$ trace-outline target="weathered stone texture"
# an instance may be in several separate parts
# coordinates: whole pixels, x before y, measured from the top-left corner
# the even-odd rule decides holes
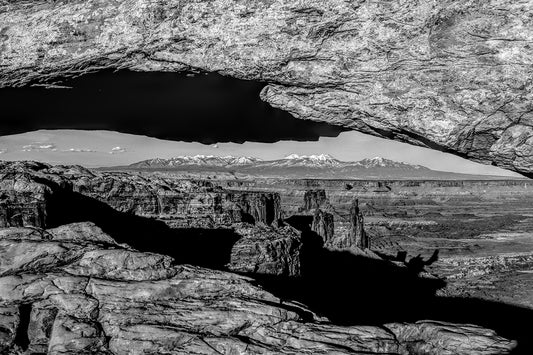
[[[300,233],[290,226],[285,226],[281,228],[275,228],[263,225],[255,226],[244,223],[234,226],[236,233],[242,236],[235,244],[232,248],[228,268],[233,271],[246,273],[265,274],[284,276],[298,276],[300,273],[300,255],[302,244]]]
[[[329,245],[329,243],[333,240],[334,234],[334,217],[331,213],[320,210],[322,209],[317,209],[314,214],[312,224],[310,229],[321,237],[325,245]]]
[[[359,204],[356,198],[352,203],[350,210],[350,223],[349,240],[351,241],[351,245],[355,246],[361,249],[365,249],[370,247],[369,243],[369,239],[367,234],[364,228],[364,218],[362,213],[359,208]]]
[[[331,0],[292,1],[245,1],[223,0],[206,1],[96,0],[4,2],[0,6],[0,86],[17,86],[54,77],[76,75],[105,68],[127,68],[144,71],[201,71],[216,72],[243,79],[261,80],[268,83],[260,95],[265,101],[302,119],[322,121],[376,135],[451,152],[479,162],[493,164],[531,176],[533,172],[533,78],[533,4],[527,0],[462,0],[431,2],[398,0],[382,2]]]
[[[316,189],[312,190],[306,190],[304,194],[304,205],[303,207],[304,211],[308,211],[318,209],[328,201],[327,198],[326,193],[324,189]]]
[[[252,284],[251,279],[224,272],[183,265],[174,265],[168,257],[150,253],[142,253],[109,241],[109,237],[93,225],[82,222],[47,231],[48,238],[44,240],[36,236],[33,228],[11,228],[2,230],[1,241],[8,241],[14,246],[11,254],[0,253],[1,265],[13,263],[12,267],[2,269],[0,276],[0,344],[3,353],[19,353],[26,349],[54,354],[132,354],[155,353],[180,354],[333,354],[411,354],[414,348],[420,353],[443,354],[508,354],[516,344],[482,327],[425,321],[410,324],[396,323],[380,326],[337,326],[317,317],[303,306],[287,301],[282,302],[273,295]],[[50,263],[29,265],[24,261],[35,249],[33,244],[42,245],[45,250],[36,253],[50,255]],[[31,306],[29,324],[24,325],[19,312],[19,305]],[[65,260],[63,254],[71,250],[82,255],[80,260]],[[94,260],[94,255],[110,255],[106,262],[87,263],[82,260]],[[26,334],[29,344],[17,343],[15,333]],[[84,240],[84,231],[90,231],[91,238]]]
[[[91,170],[78,166],[52,166],[47,164],[32,162],[0,162],[0,227],[13,226],[30,226],[45,227],[49,225],[50,210],[60,208],[67,210],[79,208],[82,206],[64,206],[68,201],[59,201],[57,197],[72,192],[100,201],[120,212],[161,219],[173,226],[191,227],[195,222],[197,227],[210,227],[245,222],[272,224],[281,218],[280,198],[278,194],[267,192],[243,192],[225,190],[206,181],[200,181],[166,178],[151,174],[146,175],[140,174],[114,172],[110,173]],[[51,201],[58,202],[51,208]]]

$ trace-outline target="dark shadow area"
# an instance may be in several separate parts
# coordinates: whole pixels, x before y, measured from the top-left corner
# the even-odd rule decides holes
[[[0,103],[2,107],[2,118],[0,122],[0,135],[16,134],[41,129],[70,129],[109,130],[173,140],[192,141],[208,144],[219,142],[234,142],[241,143],[245,141],[274,142],[281,140],[313,141],[322,136],[335,137],[345,129],[323,123],[297,119],[288,113],[272,107],[260,99],[259,94],[265,83],[235,79],[213,73],[195,75],[176,73],[117,71],[106,70],[65,80],[61,84],[72,88],[54,89],[40,87],[0,88]]]
[[[430,257],[426,260],[424,260],[424,259],[420,254],[415,257],[412,257],[406,264],[406,265],[412,272],[417,273],[424,271],[426,266],[432,265],[432,264],[438,260],[439,250],[435,250],[431,257]],[[401,253],[398,257],[402,257]]]
[[[330,250],[323,247],[322,238],[310,229],[313,216],[292,216],[285,221],[302,232],[303,249],[301,253],[301,277],[285,280],[267,276],[254,276],[261,284],[282,298],[293,299],[308,305],[312,310],[327,317],[336,324],[380,324],[399,320],[412,321],[416,319],[409,307],[414,307],[420,302],[433,296],[437,290],[445,285],[441,279],[421,279],[416,272],[379,259],[373,259],[364,255],[357,255],[349,251]]]
[[[372,251],[384,260],[401,263],[405,265],[410,271],[417,274],[421,272],[425,271],[425,267],[431,265],[437,261],[438,261],[439,249],[436,249],[430,257],[425,260],[419,253],[416,257],[411,258],[407,261],[407,251],[398,251],[395,257],[391,255],[377,251]]]
[[[496,330],[498,334],[507,338],[518,340],[519,344],[516,354],[533,354],[533,339],[531,335],[533,324],[533,311],[526,308],[478,299],[439,297],[435,295],[437,290],[445,286],[445,282],[439,279],[419,276],[419,272],[438,258],[438,251],[427,259],[416,257],[404,262],[405,268],[386,260],[374,259],[364,255],[357,255],[348,251],[329,250],[322,247],[322,239],[309,229],[311,218],[307,216],[293,216],[285,221],[302,232],[304,247],[301,257],[302,276],[298,278],[282,278],[264,275],[247,275],[256,279],[258,284],[282,299],[297,301],[307,305],[311,310],[330,319],[334,324],[351,325],[378,325],[391,322],[413,322],[426,319],[477,325]]]
[[[308,235],[311,230],[310,227],[312,223],[313,219],[313,215],[292,215],[284,220],[284,223],[285,222],[294,228],[299,230]],[[317,237],[321,240],[319,236]]]
[[[403,267],[388,261],[346,251],[330,250],[323,247],[322,238],[310,230],[311,216],[293,216],[285,221],[302,231],[303,247],[301,254],[301,277],[282,277],[253,274],[248,275],[256,280],[257,284],[276,295],[282,300],[295,300],[308,306],[311,311],[329,318],[333,323],[341,325],[379,325],[391,322],[412,322],[427,319],[480,325],[497,331],[500,336],[518,340],[519,344],[516,354],[533,354],[533,344],[531,336],[533,311],[525,308],[477,299],[436,297],[434,292],[445,285],[441,279],[420,277],[418,271],[420,264],[430,263],[437,257],[437,253],[428,259],[416,258],[416,267]],[[141,251],[165,254],[175,258],[177,263],[185,263],[223,270],[230,259],[231,248],[240,236],[228,229],[172,229],[162,222],[117,211],[100,201],[56,187],[48,208],[48,228],[74,222],[92,221],[119,242],[126,243]],[[305,320],[312,320],[311,315],[296,308]],[[19,335],[20,344],[24,343],[24,336]],[[280,306],[291,308],[282,301]]]
[[[189,264],[218,269],[224,269],[230,258],[231,249],[240,236],[229,229],[177,228],[171,228],[163,222],[153,219],[117,211],[104,203],[81,194],[64,190],[59,190],[51,196],[48,206],[47,226],[51,228],[70,223],[90,221],[94,223],[118,242],[127,244],[140,251],[158,253],[172,256],[179,264]]]
[[[255,224],[255,219],[251,214],[243,212],[241,217],[243,222],[253,224]]]
[[[15,336],[14,343],[20,347],[23,351],[27,350],[30,343],[28,335],[28,332],[32,307],[31,304],[21,304],[19,307],[19,317],[20,321],[17,327]]]

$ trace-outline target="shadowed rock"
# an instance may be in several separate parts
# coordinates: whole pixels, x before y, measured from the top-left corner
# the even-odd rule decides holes
[[[138,252],[126,246],[110,242],[110,237],[91,224],[74,224],[46,231],[49,239],[44,241],[30,228],[3,229],[0,241],[12,245],[12,252],[0,254],[0,345],[4,352],[15,352],[23,346],[36,351],[46,351],[50,354],[75,353],[79,354],[188,353],[223,353],[294,354],[299,353],[336,354],[412,354],[415,348],[417,353],[446,354],[508,354],[516,344],[480,327],[439,322],[393,323],[380,326],[336,326],[316,316],[304,306],[279,299],[251,283],[249,278],[223,272],[173,264],[171,258],[156,254]],[[27,305],[31,313],[26,326],[20,320],[19,305]],[[34,253],[49,257],[45,262],[33,263],[27,256]],[[27,344],[16,341],[16,333],[26,334]],[[106,260],[97,261],[94,255],[110,255]],[[88,230],[92,238],[85,240],[83,232]],[[77,258],[68,258],[69,253],[77,254]]]
[[[132,350],[150,353],[300,353],[330,354],[372,353],[423,354],[509,353],[517,344],[484,327],[449,323],[439,312],[435,315],[439,322],[424,321],[428,306],[437,301],[434,297],[435,289],[442,286],[442,281],[435,278],[420,278],[407,268],[384,261],[369,251],[340,251],[323,248],[323,239],[311,231],[312,216],[297,216],[293,223],[301,227],[302,234],[290,228],[244,223],[213,229],[184,228],[174,229],[161,221],[137,215],[139,204],[127,205],[135,208],[121,211],[102,202],[102,194],[116,201],[124,201],[123,196],[142,196],[144,183],[174,188],[162,189],[171,195],[179,191],[180,183],[128,174],[101,174],[87,170],[80,174],[80,167],[55,167],[34,163],[4,163],[3,169],[7,190],[15,202],[17,194],[42,192],[46,208],[46,222],[59,227],[51,229],[34,227],[0,229],[0,325],[0,348],[10,351],[41,351],[46,348],[49,354],[75,353],[80,354],[102,353],[129,354]],[[227,266],[249,274],[255,279],[215,270]],[[100,189],[84,189],[87,175],[93,177]],[[513,328],[507,337],[512,339],[516,335],[525,346],[523,333]],[[486,316],[487,306],[474,303],[471,307]],[[498,312],[516,317],[516,309],[503,307]],[[463,314],[464,305],[457,304],[451,315]],[[507,331],[501,324],[489,323],[493,327]],[[193,188],[212,188],[189,182]],[[184,265],[186,262],[211,268]],[[479,322],[485,326],[486,318],[480,317]]]
[[[297,275],[299,271],[299,251],[301,244],[298,234],[288,228],[269,227],[270,223],[276,226],[281,214],[279,194],[265,192],[242,192],[225,190],[206,181],[183,180],[124,173],[102,173],[75,166],[52,167],[46,164],[32,163],[6,163],[0,163],[0,194],[6,197],[0,205],[0,215],[4,216],[0,226],[33,226],[36,237],[46,240],[50,237],[43,228],[75,222],[92,221],[120,242],[126,242],[140,249],[171,255],[180,262],[215,268],[225,268],[228,264],[234,271],[266,273],[277,275]],[[99,268],[103,263],[113,265],[121,260],[114,260],[117,254],[90,253],[78,261],[94,268]],[[35,258],[36,263],[49,259],[29,253],[28,258]],[[88,239],[92,237],[91,230],[83,231]],[[69,258],[77,258],[78,254],[64,255]],[[128,254],[121,257],[132,257]]]

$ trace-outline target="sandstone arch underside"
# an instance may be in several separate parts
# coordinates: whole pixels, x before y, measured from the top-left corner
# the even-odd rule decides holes
[[[300,119],[320,121],[372,134],[454,153],[472,160],[499,166],[533,177],[533,5],[532,1],[490,0],[422,1],[414,0],[373,1],[311,0],[214,0],[210,1],[156,0],[122,0],[18,1],[2,0],[0,4],[0,87],[23,86],[110,68],[144,71],[204,71],[268,83],[261,93],[262,99]]]

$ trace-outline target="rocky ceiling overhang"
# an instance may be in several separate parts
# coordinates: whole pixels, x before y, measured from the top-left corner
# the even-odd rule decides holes
[[[140,71],[204,71],[268,83],[261,92],[262,99],[300,119],[321,121],[367,133],[446,151],[480,162],[492,164],[533,177],[533,100],[533,3],[529,0],[465,0],[443,1],[393,0],[389,1],[295,0],[224,0],[202,1],[165,0],[98,0],[22,1],[0,0],[0,86],[21,86],[111,68],[125,68]]]

